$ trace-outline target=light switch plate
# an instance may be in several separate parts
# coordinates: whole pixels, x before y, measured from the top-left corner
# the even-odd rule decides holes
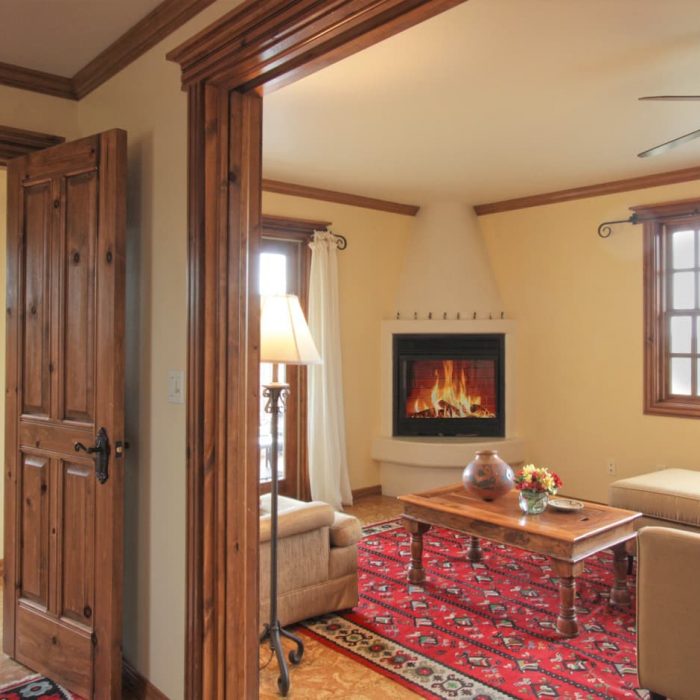
[[[168,373],[168,402],[178,404],[184,404],[184,371],[178,370],[170,370]]]

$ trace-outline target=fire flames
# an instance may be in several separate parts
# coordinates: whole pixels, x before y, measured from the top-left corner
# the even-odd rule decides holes
[[[434,369],[434,382],[432,386],[424,382],[419,382],[415,385],[407,401],[406,410],[407,416],[411,418],[491,418],[495,417],[495,413],[482,403],[482,396],[477,393],[472,394],[469,389],[465,369],[463,365],[456,370],[454,360],[443,360],[440,368]],[[479,392],[478,388],[471,391]]]

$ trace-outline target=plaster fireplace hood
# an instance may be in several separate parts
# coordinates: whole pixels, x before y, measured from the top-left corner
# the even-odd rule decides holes
[[[501,299],[472,206],[457,202],[444,202],[423,206],[418,215],[401,276],[396,307],[400,318],[382,322],[381,339],[380,434],[373,442],[372,457],[380,463],[380,478],[383,494],[393,496],[459,483],[462,471],[477,450],[494,449],[509,463],[517,463],[525,459],[525,444],[517,435],[514,406],[515,337],[516,321],[504,319]],[[499,410],[504,411],[505,429],[503,437],[424,436],[400,436],[395,434],[395,338],[411,334],[418,336],[473,335],[502,335],[505,348],[504,357],[505,397]]]

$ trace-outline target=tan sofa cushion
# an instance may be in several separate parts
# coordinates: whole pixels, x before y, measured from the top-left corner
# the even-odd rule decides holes
[[[610,485],[609,494],[610,505],[630,510],[639,511],[652,518],[685,524],[700,529],[700,471],[680,469],[668,469],[615,481]]]
[[[330,505],[319,501],[303,502],[282,496],[278,496],[278,539],[324,527],[330,527],[334,520],[334,510]],[[260,514],[260,543],[270,541],[271,532],[270,521],[270,494],[261,497]]]
[[[362,530],[359,520],[353,516],[346,514],[336,512],[330,530],[330,539],[332,547],[344,547],[356,544],[362,538]]]
[[[700,657],[700,601],[698,597],[698,582],[700,578],[700,534],[685,532],[665,527],[646,527],[639,532],[638,539],[639,571],[637,581],[638,669],[640,686],[675,700],[695,700],[698,696],[698,661]]]

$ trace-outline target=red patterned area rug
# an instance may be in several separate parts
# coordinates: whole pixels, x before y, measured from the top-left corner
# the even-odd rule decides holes
[[[647,691],[637,689],[636,662],[635,605],[620,609],[608,605],[613,576],[612,556],[606,553],[587,559],[584,574],[577,579],[577,613],[581,633],[574,639],[563,639],[557,634],[558,582],[547,558],[482,540],[483,561],[474,565],[466,559],[467,537],[446,529],[432,528],[424,537],[424,565],[428,577],[424,585],[408,584],[406,571],[410,556],[410,537],[397,520],[366,528],[359,555],[360,603],[353,611],[306,621],[300,630],[395,680],[426,698],[473,698],[477,700],[536,698],[564,698],[573,700],[647,698]]]
[[[0,700],[80,700],[80,698],[52,681],[39,675],[34,675],[7,685],[0,688]]]

